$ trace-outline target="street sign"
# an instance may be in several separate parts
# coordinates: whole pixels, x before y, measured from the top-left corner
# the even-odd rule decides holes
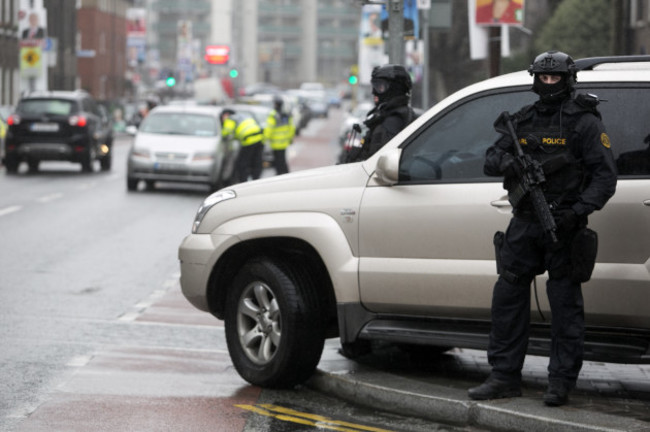
[[[208,45],[205,49],[205,59],[208,63],[212,64],[223,65],[228,63],[229,59],[230,47],[227,45]]]
[[[85,49],[81,49],[76,51],[76,54],[78,58],[92,58],[96,56],[96,51],[93,49],[89,49],[83,50]]]

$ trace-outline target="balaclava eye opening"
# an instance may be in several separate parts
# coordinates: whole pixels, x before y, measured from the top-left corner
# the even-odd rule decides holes
[[[555,104],[560,102],[570,95],[571,91],[571,87],[568,82],[567,75],[565,74],[560,74],[561,80],[554,84],[544,84],[539,78],[540,74],[536,73],[534,76],[533,91],[539,95],[542,102],[551,104]]]

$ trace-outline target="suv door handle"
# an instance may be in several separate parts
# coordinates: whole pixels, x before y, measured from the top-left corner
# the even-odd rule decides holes
[[[511,203],[506,199],[498,199],[500,200],[491,201],[490,203],[493,207],[502,208],[507,207],[511,207]]]
[[[642,203],[646,206],[649,206],[650,208],[650,200],[646,200]]]

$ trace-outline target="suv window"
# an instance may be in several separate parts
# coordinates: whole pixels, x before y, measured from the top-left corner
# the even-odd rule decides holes
[[[515,112],[525,105],[534,102],[538,97],[527,88],[506,93],[484,95],[451,107],[404,147],[400,164],[400,183],[467,182],[495,181],[493,177],[487,177],[483,173],[485,151],[499,136],[492,126],[499,113],[505,110]],[[580,88],[578,92],[595,94],[602,100],[598,107],[612,142],[612,149],[618,165],[619,176],[650,176],[650,128],[643,128],[650,116],[646,102],[650,96],[650,89],[636,84],[634,86],[611,88],[604,87]]]
[[[399,170],[400,182],[409,183],[416,183],[436,181],[461,182],[469,182],[484,181],[490,179],[483,174],[483,163],[486,149],[495,141],[498,135],[494,129],[493,124],[499,113],[506,110],[514,112],[526,104],[533,102],[537,98],[527,87],[510,93],[487,94],[451,107],[446,113],[439,117],[403,149]]]
[[[601,102],[598,107],[612,142],[612,148],[617,164],[619,177],[650,176],[650,127],[648,121],[650,114],[647,102],[650,97],[650,88],[635,83],[633,87],[625,88],[621,86],[615,88],[593,88],[588,91],[599,96]]]
[[[43,114],[62,115],[69,115],[75,113],[75,106],[74,101],[57,99],[27,99],[20,102],[17,108],[18,114],[34,114],[39,115]]]
[[[83,100],[82,98],[82,107],[85,112],[97,114],[98,112],[95,105],[94,101],[88,98],[84,98]]]

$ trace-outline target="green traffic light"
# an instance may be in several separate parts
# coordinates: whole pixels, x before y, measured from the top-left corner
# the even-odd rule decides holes
[[[238,70],[234,69],[232,69],[229,74],[231,78],[237,78],[238,76]]]
[[[349,78],[349,84],[354,85],[356,85],[358,82],[358,77],[355,75],[351,75]]]
[[[166,80],[166,84],[168,87],[172,87],[175,86],[176,82],[175,78],[173,77],[168,77]]]

